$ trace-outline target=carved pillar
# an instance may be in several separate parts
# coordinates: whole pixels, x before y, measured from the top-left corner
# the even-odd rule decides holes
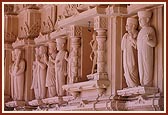
[[[75,83],[73,82],[77,82],[79,81],[80,71],[79,67],[80,65],[79,60],[80,62],[80,47],[81,37],[82,29],[81,27],[72,25],[70,28],[70,41],[71,39],[70,49],[72,50],[73,56],[71,56],[72,66],[71,64],[71,69],[72,71],[70,72],[74,73],[70,75],[73,75],[69,77],[76,78],[71,82]]]
[[[105,68],[106,61],[105,57],[106,53],[104,52],[106,52],[105,48],[106,48],[105,42],[107,37],[106,33],[107,31],[107,18],[105,17],[98,16],[94,18],[94,30],[96,30],[97,34],[96,39],[98,43],[97,59],[97,72],[99,76],[101,74],[98,79],[107,79],[107,76]]]
[[[5,5],[4,10],[5,10],[5,14],[3,18],[4,18],[4,38],[3,38],[5,43],[4,46],[4,87],[5,101],[9,101],[9,98],[11,98],[11,78],[9,72],[10,66],[12,63],[11,50],[12,52],[12,41],[13,43],[16,39],[17,34],[18,36],[18,19],[17,15],[14,14],[13,9],[13,5]]]
[[[11,82],[9,71],[11,63],[12,65],[12,61],[11,58],[12,60],[11,54],[12,48],[11,44],[5,44],[4,55],[4,91],[5,97],[6,99],[9,98],[10,95],[11,97],[11,89],[10,80]],[[6,101],[8,100],[6,100],[4,100]]]
[[[26,66],[25,77],[25,90],[24,94],[25,93],[24,97],[25,101],[28,101],[33,99],[33,90],[31,89],[32,79],[32,75],[33,77],[32,73],[33,75],[32,70],[33,65],[32,67],[34,59],[34,46],[31,42],[28,46],[28,44],[24,46],[24,52],[25,50],[24,54],[24,58],[26,62]]]

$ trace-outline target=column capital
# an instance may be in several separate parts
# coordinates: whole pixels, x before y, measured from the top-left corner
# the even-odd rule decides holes
[[[107,18],[105,17],[100,16],[96,16],[95,18],[94,16],[94,30],[105,29],[106,31],[107,27]]]
[[[82,36],[82,27],[73,25],[71,26],[70,27],[70,36],[73,37],[73,36],[80,37]]]

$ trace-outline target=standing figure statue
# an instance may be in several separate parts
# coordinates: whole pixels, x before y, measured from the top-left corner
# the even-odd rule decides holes
[[[13,69],[12,71],[12,75],[14,79],[13,86],[14,84],[13,96],[13,100],[20,101],[22,101],[24,98],[24,80],[25,74],[24,76],[25,72],[25,62],[22,58],[21,55],[22,57],[21,53],[21,49],[15,49],[14,52],[15,61],[14,64],[12,68]]]
[[[49,53],[49,57],[48,61],[46,57],[45,62],[46,63],[48,67],[47,70],[46,83],[46,87],[48,87],[48,95],[49,97],[53,97],[56,96],[56,85],[55,81],[56,83],[55,74],[55,65],[56,51],[56,43],[52,42],[49,42],[48,45],[49,50],[48,48]]]
[[[93,61],[92,70],[91,74],[93,74],[95,72],[95,69],[97,69],[97,50],[98,50],[98,44],[96,40],[96,32],[94,31],[92,37],[93,39],[91,40],[90,45],[91,46],[92,50],[91,54],[90,54],[90,59],[91,59],[91,61]],[[97,71],[97,70],[96,71]]]
[[[135,29],[137,29],[138,23],[137,19],[133,18],[127,18],[126,27],[127,33],[125,33],[122,39],[121,46],[121,48],[123,52],[123,60],[124,74],[126,81],[128,87],[134,87],[139,85],[138,69],[138,65],[137,60],[138,62],[137,55],[137,47],[136,40],[138,33],[139,32]]]
[[[39,99],[44,99],[46,96],[46,89],[45,85],[46,81],[47,65],[46,66],[45,60],[47,57],[47,47],[43,46],[40,46],[39,49],[39,55],[36,61],[37,62],[38,70],[38,77],[37,75],[38,79],[38,85],[39,95]]]
[[[38,65],[37,61],[39,57],[39,50],[37,46],[35,49],[35,62],[34,60],[32,69],[33,73],[33,78],[32,82],[31,89],[34,89],[35,99],[39,99],[39,95],[38,82]]]
[[[137,39],[138,58],[138,64],[140,80],[140,84],[143,86],[152,86],[153,81],[154,65],[154,58],[153,49],[156,45],[156,37],[154,28],[150,26],[150,21],[152,14],[152,12],[148,11],[139,11],[138,14],[139,19],[139,23],[142,28],[139,33]]]
[[[63,90],[62,86],[65,85],[66,81],[67,71],[67,62],[65,58],[65,56],[67,52],[65,48],[66,44],[66,39],[64,38],[57,38],[56,40],[56,44],[58,52],[56,56],[55,63],[56,80],[56,91],[58,96],[63,96],[65,95],[65,91]]]

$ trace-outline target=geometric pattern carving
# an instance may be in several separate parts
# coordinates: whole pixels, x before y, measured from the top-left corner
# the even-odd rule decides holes
[[[99,29],[107,29],[107,18],[106,17],[102,17],[98,16],[94,18],[94,30]]]
[[[70,36],[72,36],[81,37],[82,35],[82,27],[78,26],[76,26],[72,25],[71,27],[70,25]]]

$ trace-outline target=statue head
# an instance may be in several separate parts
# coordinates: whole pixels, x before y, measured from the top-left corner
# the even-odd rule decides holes
[[[21,49],[15,49],[14,52],[14,56],[16,60],[19,60],[21,57]]]
[[[48,48],[48,50],[51,55],[53,53],[56,52],[56,43],[54,42],[49,42],[48,45],[49,50]]]
[[[138,23],[137,19],[135,18],[127,18],[126,26],[126,30],[129,32],[133,32],[132,31],[137,29]]]
[[[58,38],[56,39],[56,43],[57,49],[58,51],[63,50],[65,49],[66,39],[64,38]]]
[[[139,19],[139,23],[141,27],[146,27],[150,25],[150,19],[152,15],[152,12],[148,11],[139,11],[138,14]]]
[[[47,47],[45,46],[40,46],[39,49],[39,55],[42,55],[47,54]]]

